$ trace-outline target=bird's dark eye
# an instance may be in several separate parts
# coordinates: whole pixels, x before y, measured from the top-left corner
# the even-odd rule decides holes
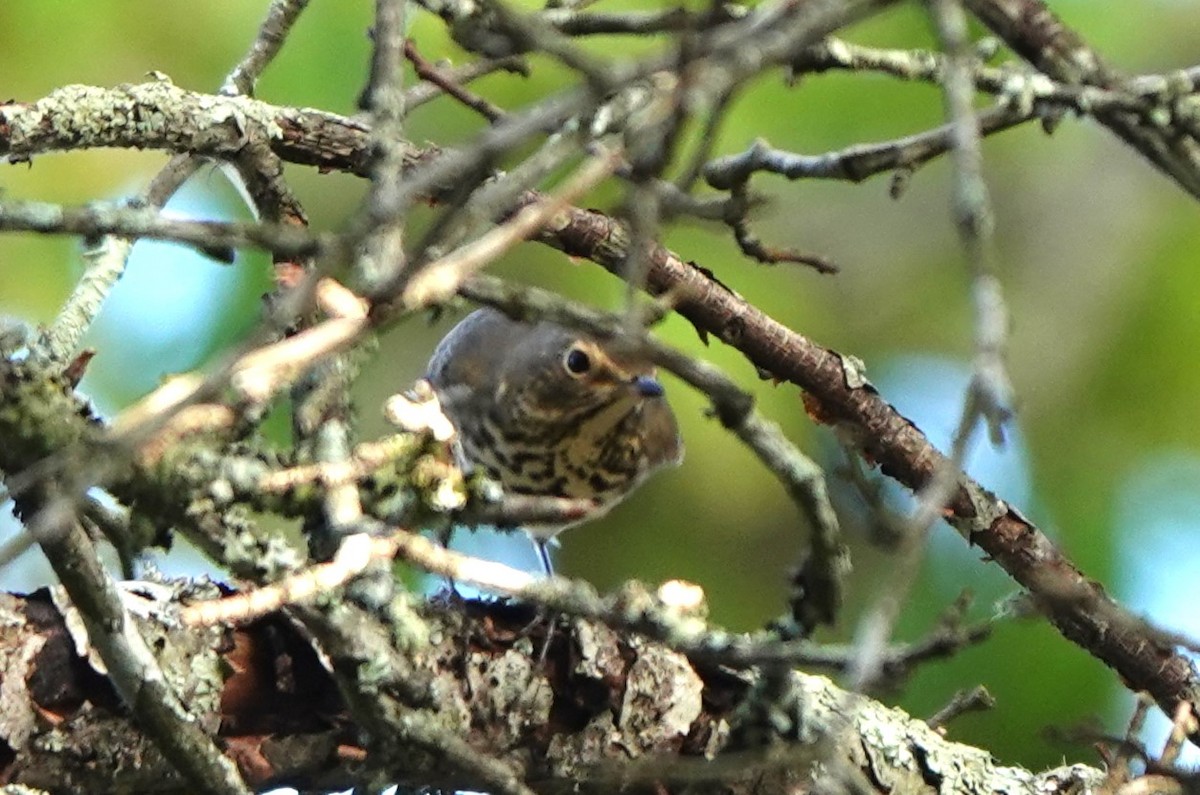
[[[575,376],[581,376],[589,371],[591,364],[589,356],[582,350],[578,348],[571,348],[564,357],[564,365],[568,372]]]

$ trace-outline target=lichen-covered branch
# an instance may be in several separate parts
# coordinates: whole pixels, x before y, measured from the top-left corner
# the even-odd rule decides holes
[[[734,748],[742,718],[730,709],[753,693],[754,680],[699,665],[648,641],[621,636],[586,620],[555,622],[524,633],[530,615],[523,608],[446,599],[419,609],[434,641],[413,650],[412,661],[440,696],[434,725],[411,730],[467,736],[476,757],[502,759],[532,782],[574,780],[579,792],[610,793],[620,781],[626,792],[652,792],[656,786],[687,784],[689,792],[750,792],[754,786],[779,791],[812,775],[832,786],[849,775],[881,792],[944,793],[1093,793],[1105,778],[1101,770],[1080,765],[1040,773],[998,765],[986,751],[951,742],[919,720],[833,686],[826,678],[795,672],[788,677],[784,701],[756,708],[776,710],[793,722],[791,739],[763,748]],[[186,675],[203,725],[216,729],[227,756],[257,790],[285,783],[307,790],[337,790],[367,782],[364,752],[338,689],[305,638],[281,615],[270,615],[243,629],[198,631],[177,621],[180,605],[206,591],[179,583],[133,583],[125,587],[138,608],[140,632],[153,642],[160,660]],[[27,597],[0,595],[0,624],[6,627],[0,651],[6,678],[6,709],[0,723],[0,737],[11,751],[2,770],[8,783],[36,786],[52,782],[57,791],[176,793],[195,791],[178,778],[115,700],[110,682],[91,662],[70,617],[45,590]],[[443,754],[410,751],[391,768],[401,786],[433,785],[448,789],[480,785]],[[538,665],[536,651],[546,630],[554,631],[550,661]],[[569,693],[591,692],[588,702],[576,702]]]

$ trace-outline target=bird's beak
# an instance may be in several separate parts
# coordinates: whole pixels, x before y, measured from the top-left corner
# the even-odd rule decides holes
[[[632,386],[639,396],[646,398],[662,397],[664,393],[664,390],[661,384],[653,377],[644,375],[633,377]]]

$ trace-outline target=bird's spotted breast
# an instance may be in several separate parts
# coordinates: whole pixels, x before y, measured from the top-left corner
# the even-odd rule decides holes
[[[608,411],[621,413],[621,417],[614,426],[602,407],[589,412],[588,420],[570,425],[542,425],[540,433],[512,434],[509,428],[500,426],[492,415],[458,421],[464,453],[468,463],[480,467],[507,490],[520,494],[593,499],[605,503],[622,495],[647,473],[648,465],[637,430],[637,412],[618,405]]]

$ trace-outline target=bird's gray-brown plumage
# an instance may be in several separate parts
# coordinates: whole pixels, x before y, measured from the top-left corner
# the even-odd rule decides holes
[[[524,325],[495,310],[486,308],[474,311],[447,334],[433,354],[427,374],[449,419],[456,425],[464,464],[481,469],[510,493],[595,500],[595,517],[622,499],[656,469],[680,463],[683,450],[675,419],[649,364],[621,354],[601,341],[547,322]],[[546,567],[544,544],[564,526],[526,527],[539,543]]]

